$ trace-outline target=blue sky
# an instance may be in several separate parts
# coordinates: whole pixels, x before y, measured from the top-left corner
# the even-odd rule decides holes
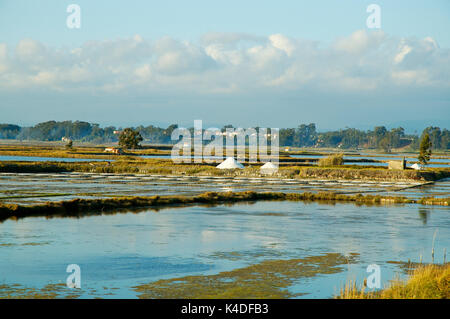
[[[0,40],[9,43],[16,43],[24,37],[29,37],[55,46],[66,45],[79,45],[86,41],[111,39],[139,34],[144,37],[157,38],[167,35],[177,38],[194,40],[205,33],[213,31],[247,33],[261,35],[279,33],[292,37],[297,37],[322,41],[330,41],[340,36],[345,36],[356,30],[366,28],[367,6],[372,3],[379,4],[382,10],[382,29],[388,34],[400,36],[432,37],[442,46],[450,47],[450,2],[446,0],[425,1],[421,0],[370,1],[354,0],[326,0],[310,1],[292,0],[288,1],[258,0],[235,0],[221,1],[203,0],[183,1],[179,0],[155,1],[133,0],[129,1],[107,0],[80,0],[76,1],[50,0],[31,1],[27,0],[0,0]],[[76,31],[65,28],[66,8],[71,3],[79,4],[82,9],[82,28]]]
[[[432,124],[447,125],[450,113],[449,75],[450,21],[450,1],[363,1],[359,0],[285,1],[204,1],[122,1],[0,0],[0,122],[30,124],[49,119],[77,119],[116,125],[190,123],[197,118],[211,124],[259,125],[285,127],[314,121],[322,129],[350,126],[368,127],[380,124],[410,123],[414,127]],[[370,30],[366,28],[367,6],[373,2],[381,6],[381,30]],[[66,24],[66,8],[71,2],[81,6],[81,29],[67,29]]]

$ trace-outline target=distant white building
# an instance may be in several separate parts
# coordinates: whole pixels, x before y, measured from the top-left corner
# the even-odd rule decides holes
[[[121,148],[109,147],[107,148],[105,148],[104,152],[117,154],[119,155],[123,154],[123,150]]]

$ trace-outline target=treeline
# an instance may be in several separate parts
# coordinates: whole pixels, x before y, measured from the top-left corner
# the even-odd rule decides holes
[[[296,128],[285,128],[279,130],[279,144],[283,146],[304,147],[329,147],[346,149],[351,148],[371,148],[389,151],[394,148],[409,146],[413,149],[418,149],[420,139],[425,133],[429,134],[433,149],[450,149],[450,131],[436,127],[428,127],[422,132],[421,136],[405,134],[404,129],[400,127],[389,130],[383,126],[376,127],[372,130],[365,131],[352,128],[341,129],[337,131],[317,132],[315,123],[301,125]],[[103,128],[96,124],[80,121],[47,121],[31,127],[22,127],[12,124],[0,124],[0,139],[34,140],[47,141],[60,141],[64,137],[76,141],[98,143],[104,143],[117,142],[121,128],[110,126]],[[135,127],[147,143],[164,144],[172,144],[171,135],[174,129],[179,128],[175,123],[163,129],[152,125]],[[230,124],[221,129],[223,133],[227,128],[233,128]]]
[[[317,133],[315,123],[307,125],[301,125],[297,128],[283,129],[280,130],[280,145],[286,146],[303,147],[328,147],[348,149],[351,148],[382,149],[388,153],[394,148],[399,148],[408,146],[412,149],[418,149],[420,141],[424,134],[429,134],[433,149],[440,149],[445,150],[450,149],[450,131],[436,127],[428,127],[422,132],[421,136],[405,134],[404,129],[400,127],[389,130],[383,126],[378,126],[371,130],[365,131],[352,128],[348,128],[335,131]]]
[[[102,128],[98,124],[94,124],[82,121],[64,121],[60,122],[54,121],[47,121],[36,125],[32,127],[21,127],[17,125],[9,124],[0,124],[0,139],[34,140],[45,141],[59,141],[65,138],[75,141],[98,143],[118,142],[119,132],[123,129],[110,126]],[[156,127],[151,125],[146,127],[142,126],[135,128],[140,132],[142,137],[148,142],[153,143],[167,144],[171,142],[171,135],[173,130],[179,126],[171,124],[167,129]]]

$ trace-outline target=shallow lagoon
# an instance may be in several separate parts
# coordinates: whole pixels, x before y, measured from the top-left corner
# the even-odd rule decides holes
[[[50,283],[66,283],[66,266],[75,263],[81,266],[83,292],[80,297],[115,297],[134,298],[138,294],[130,287],[164,278],[175,278],[190,275],[208,275],[243,267],[266,260],[299,258],[334,253],[357,257],[355,263],[342,266],[337,273],[297,278],[289,288],[294,293],[306,293],[305,298],[332,297],[346,281],[353,279],[361,280],[367,275],[365,269],[369,264],[376,263],[381,267],[381,277],[383,285],[401,271],[399,265],[387,261],[418,261],[422,257],[424,262],[430,262],[434,235],[435,261],[442,262],[444,248],[450,249],[450,232],[449,207],[427,207],[416,205],[358,206],[351,204],[326,205],[317,203],[287,202],[259,202],[250,204],[222,205],[214,207],[203,207],[199,206],[151,211],[135,214],[131,213],[88,217],[78,219],[68,218],[26,218],[18,221],[8,220],[0,224],[0,284],[20,284],[25,287],[42,287]]]

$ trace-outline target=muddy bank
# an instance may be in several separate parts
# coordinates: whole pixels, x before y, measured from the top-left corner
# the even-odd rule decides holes
[[[292,293],[287,289],[299,279],[308,279],[325,274],[334,274],[344,271],[347,265],[355,263],[359,257],[357,253],[346,257],[335,252],[322,255],[296,259],[282,260],[268,260],[249,266],[219,273],[214,275],[202,275],[168,279],[164,279],[134,287],[140,299],[161,299],[174,298],[178,299],[189,298],[197,299],[222,298],[238,299],[259,298],[265,299],[294,298],[304,295],[304,293]]]

